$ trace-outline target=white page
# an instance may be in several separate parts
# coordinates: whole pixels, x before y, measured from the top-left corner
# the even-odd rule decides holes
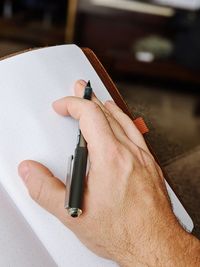
[[[73,154],[76,143],[78,123],[69,118],[65,118],[57,115],[52,109],[51,104],[53,101],[64,96],[73,94],[73,89],[74,81],[81,79],[90,80],[97,96],[103,101],[111,98],[104,86],[87,59],[81,50],[77,47],[73,45],[66,45],[55,47],[47,48],[34,51],[9,58],[0,62],[0,158],[0,180],[11,197],[46,248],[58,266],[90,267],[103,266],[116,266],[116,263],[99,258],[82,245],[74,235],[54,217],[41,208],[31,200],[21,180],[17,174],[17,167],[20,162],[25,159],[31,159],[39,161],[48,167],[58,177],[60,177],[64,182],[66,174],[68,156]],[[185,225],[191,230],[193,226],[191,220],[180,204],[176,212]],[[173,200],[178,203],[174,195]]]
[[[0,260],[0,266],[5,267],[45,267],[43,266],[52,267],[56,267],[56,263],[49,256],[49,254],[38,239],[35,234],[22,216],[20,212],[3,188],[0,185],[0,212],[1,216],[0,225],[0,249],[1,253]]]

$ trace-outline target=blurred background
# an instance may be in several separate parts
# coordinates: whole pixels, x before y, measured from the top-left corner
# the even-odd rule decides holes
[[[168,173],[171,182],[195,222],[195,234],[200,237],[200,110],[200,96],[199,92],[200,82],[200,0],[152,0],[146,1],[118,0],[0,0],[0,53],[1,57],[30,48],[41,47],[66,43],[75,43],[81,47],[89,47],[95,52],[117,85],[124,98],[133,112],[144,117],[150,129],[150,133],[147,138],[163,167]]]

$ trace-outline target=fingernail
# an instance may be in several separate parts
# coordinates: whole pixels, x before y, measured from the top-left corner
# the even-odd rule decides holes
[[[26,183],[30,172],[30,170],[27,162],[24,162],[20,164],[19,169],[19,174],[24,182],[25,183]]]
[[[83,86],[86,86],[87,85],[86,81],[82,80],[78,80],[78,83]]]

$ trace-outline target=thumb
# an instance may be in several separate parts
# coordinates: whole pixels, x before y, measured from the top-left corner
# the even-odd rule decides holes
[[[19,164],[18,168],[18,172],[25,184],[28,190],[31,197],[41,206],[57,217],[62,221],[67,214],[67,213],[64,207],[65,190],[65,186],[60,180],[53,176],[53,174],[43,165],[35,161],[25,160]]]

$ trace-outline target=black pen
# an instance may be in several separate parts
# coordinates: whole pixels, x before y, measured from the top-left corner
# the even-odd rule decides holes
[[[69,193],[68,199],[66,199],[65,208],[67,208],[69,215],[73,217],[77,217],[81,215],[82,213],[82,207],[84,188],[85,179],[87,166],[87,155],[88,157],[87,143],[84,138],[82,134],[80,129],[79,128],[78,140],[77,145],[75,151],[73,167],[71,179],[68,191],[68,195]],[[88,85],[86,85],[83,98],[89,100],[91,100],[92,94],[92,90],[91,85],[89,80],[87,84]]]

